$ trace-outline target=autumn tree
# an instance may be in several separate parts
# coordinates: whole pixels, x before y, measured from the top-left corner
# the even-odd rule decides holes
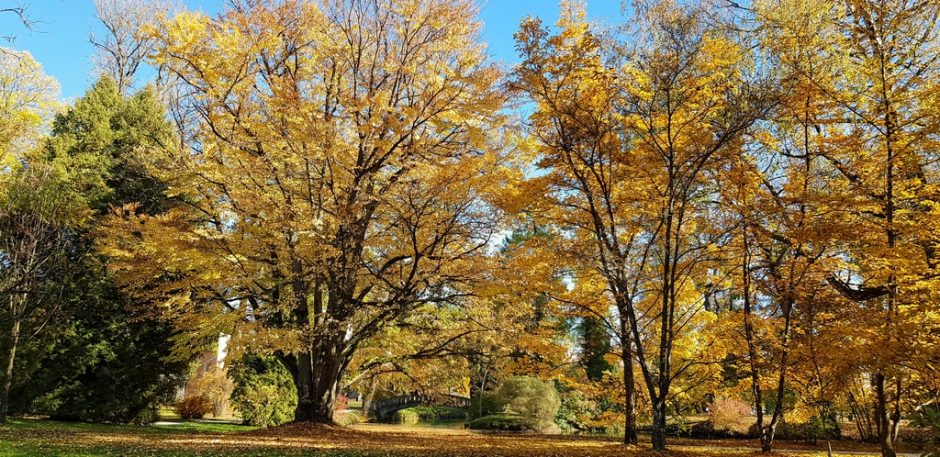
[[[702,300],[708,289],[706,266],[724,235],[711,219],[709,199],[716,192],[714,176],[737,150],[742,134],[766,108],[745,79],[747,61],[743,49],[704,22],[699,11],[689,6],[664,2],[642,6],[635,19],[643,26],[632,35],[636,47],[615,43],[607,46],[622,52],[603,54],[600,41],[590,30],[578,5],[566,3],[558,34],[553,36],[536,20],[526,21],[517,36],[518,46],[526,61],[517,69],[518,84],[536,103],[537,108],[530,118],[540,166],[549,172],[533,180],[533,185],[544,187],[549,199],[535,209],[575,236],[565,237],[565,252],[576,253],[599,281],[577,275],[575,281],[600,287],[586,287],[580,298],[566,297],[570,303],[582,303],[593,294],[607,295],[614,307],[620,324],[610,326],[621,345],[627,403],[627,442],[632,442],[631,398],[633,361],[637,361],[653,410],[654,449],[665,449],[665,423],[672,382],[703,362],[700,358],[679,359],[674,366],[673,350],[678,340],[702,328]],[[597,316],[605,316],[604,306],[589,306]]]
[[[641,224],[647,234],[653,272],[647,285],[647,292],[638,306],[627,310],[638,347],[638,359],[653,408],[654,449],[664,449],[666,409],[671,387],[677,375],[702,361],[685,361],[673,368],[673,348],[683,335],[696,327],[696,316],[701,313],[702,301],[717,284],[709,278],[716,251],[725,241],[727,235],[711,202],[718,191],[722,176],[730,162],[740,153],[743,134],[763,115],[770,104],[760,83],[749,80],[752,62],[735,39],[705,22],[701,11],[689,6],[663,2],[652,4],[641,10],[641,30],[649,37],[627,56],[625,84],[625,120],[638,136],[635,152],[641,163],[650,164],[649,195],[644,202],[649,215]],[[644,337],[639,329],[652,329],[653,335]]]
[[[9,394],[13,381],[17,351],[21,341],[40,331],[53,313],[55,302],[49,299],[53,292],[45,279],[59,273],[64,266],[64,254],[68,241],[61,230],[81,220],[81,206],[72,199],[62,171],[32,158],[41,136],[57,106],[58,83],[46,74],[29,53],[3,49],[0,54],[0,188],[0,285],[0,297],[5,303],[0,319],[7,336],[3,342],[5,367],[0,395],[0,422],[5,422],[9,406]]]
[[[568,348],[563,342],[567,328],[561,315],[554,310],[541,282],[529,281],[532,277],[517,274],[521,269],[530,268],[533,257],[540,257],[541,250],[530,250],[527,243],[547,236],[542,230],[515,230],[503,241],[500,249],[478,262],[477,268],[484,272],[473,289],[473,295],[458,306],[429,305],[417,308],[412,313],[389,324],[365,346],[360,349],[350,366],[351,376],[343,385],[357,383],[368,393],[380,385],[397,392],[417,391],[430,396],[451,393],[469,395],[472,401],[470,415],[480,415],[484,396],[491,394],[501,381],[512,376],[524,375],[553,378],[569,363]]]
[[[856,362],[870,372],[874,395],[874,417],[883,455],[893,457],[903,403],[905,371],[910,367],[929,366],[919,353],[936,344],[936,336],[920,330],[936,327],[935,315],[925,308],[936,304],[936,161],[935,152],[937,61],[940,5],[929,1],[876,2],[875,1],[819,2],[807,11],[819,11],[815,35],[802,35],[806,24],[787,20],[784,13],[806,6],[803,2],[766,2],[767,21],[781,37],[804,38],[790,41],[802,48],[773,48],[785,70],[801,80],[825,109],[806,112],[816,145],[814,154],[821,158],[818,167],[832,201],[830,207],[842,216],[831,225],[829,240],[846,260],[840,270],[831,272],[828,281],[833,288],[855,304],[849,315],[866,316],[867,327],[874,337],[864,339],[857,350],[872,357]]]
[[[534,101],[537,108],[530,118],[530,132],[537,141],[535,150],[538,166],[551,172],[532,181],[534,188],[522,197],[533,201],[527,208],[558,227],[580,230],[580,237],[553,236],[554,248],[566,253],[590,253],[585,262],[590,271],[598,270],[604,274],[604,286],[599,289],[602,295],[608,288],[619,313],[620,323],[617,333],[622,352],[625,399],[625,444],[637,443],[633,370],[632,336],[629,331],[628,314],[625,310],[637,296],[642,272],[633,270],[645,257],[642,247],[633,242],[632,226],[625,226],[625,195],[614,183],[633,173],[631,165],[615,158],[623,153],[616,114],[617,101],[613,74],[603,65],[599,38],[590,31],[580,5],[565,3],[558,25],[559,33],[553,36],[538,18],[525,20],[516,35],[517,47],[524,60],[517,69],[515,85]],[[563,299],[591,319],[607,319],[607,302],[604,298],[584,301],[568,296]],[[577,278],[578,283],[585,284],[587,278]],[[549,199],[543,203],[539,195],[546,195]]]
[[[59,105],[57,100],[59,88],[57,81],[44,73],[41,65],[27,52],[4,48],[0,48],[0,166],[10,166],[39,144],[42,133],[48,126]]]
[[[745,157],[733,166],[728,180],[723,182],[722,198],[735,213],[727,219],[733,224],[733,242],[726,247],[726,267],[736,271],[728,272],[732,286],[728,294],[734,311],[740,311],[753,404],[762,451],[771,452],[776,430],[785,414],[785,395],[792,381],[794,338],[801,312],[811,312],[827,293],[824,278],[832,264],[831,252],[822,231],[829,221],[821,216],[811,187],[813,163],[818,160],[812,150],[794,146],[789,135],[794,131],[806,130],[811,125],[784,122],[759,137],[769,138],[771,153],[765,147],[755,148],[758,155]],[[769,420],[763,412],[767,403],[772,405]],[[804,399],[812,397],[811,392],[805,392]]]
[[[825,168],[819,146],[826,136],[815,126],[826,107],[824,94],[810,81],[832,69],[816,51],[826,35],[825,29],[831,13],[823,4],[773,5],[758,2],[746,12],[742,24],[754,28],[752,45],[772,51],[764,55],[764,65],[779,89],[773,92],[773,110],[753,128],[747,146],[722,177],[721,198],[733,229],[734,242],[727,249],[728,265],[738,270],[730,275],[734,285],[731,297],[739,305],[753,403],[763,452],[771,451],[776,430],[786,411],[784,397],[792,380],[794,339],[800,313],[811,311],[826,295],[824,278],[833,265],[834,250],[830,247],[826,230],[833,222],[826,181],[819,178]],[[767,418],[763,411],[768,403],[773,406]],[[808,392],[803,397],[808,400],[813,395]]]
[[[486,133],[499,128],[502,97],[496,87],[500,73],[486,62],[473,3],[462,0],[352,0],[337,2],[237,2],[216,17],[185,11],[149,31],[158,42],[154,62],[172,71],[193,90],[191,102],[200,116],[200,134],[193,150],[169,150],[156,170],[186,204],[155,216],[135,215],[129,207],[111,221],[112,240],[104,246],[128,290],[158,307],[187,333],[178,341],[181,352],[223,332],[232,335],[232,347],[275,354],[292,374],[299,397],[295,420],[331,423],[333,404],[350,361],[360,347],[394,321],[427,304],[458,304],[467,294],[476,258],[484,254],[495,216],[486,206],[487,190],[496,179],[499,146],[487,142]]]

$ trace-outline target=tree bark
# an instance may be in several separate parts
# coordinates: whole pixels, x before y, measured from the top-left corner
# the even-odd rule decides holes
[[[886,376],[881,372],[877,372],[875,376],[876,401],[875,410],[875,416],[881,453],[883,457],[896,457],[897,453],[896,448],[896,439],[899,420],[899,408],[895,407],[893,411],[889,411],[888,404],[889,403],[886,388]]]
[[[291,357],[290,369],[298,395],[298,402],[295,412],[294,421],[328,424],[332,424],[334,404],[339,392],[340,382],[348,361],[343,351],[345,336],[342,332],[333,331],[318,337],[310,351]]]
[[[371,413],[371,407],[378,384],[375,376],[371,377],[367,387],[367,391],[363,397],[362,406],[362,410],[364,414],[368,417]]]
[[[653,403],[652,444],[653,449],[657,451],[666,451],[666,403],[664,395]]]
[[[0,393],[0,423],[6,423],[9,408],[9,396],[12,386],[13,375],[15,358],[19,341],[20,331],[20,323],[19,319],[14,318],[11,330],[11,334],[10,345],[8,353],[8,359],[5,374],[3,390]]]
[[[750,285],[749,259],[747,251],[748,245],[745,237],[744,247],[745,253],[745,260],[742,265],[744,313],[744,332],[747,345],[751,375],[752,391],[754,398],[754,405],[756,416],[756,425],[761,445],[761,452],[768,453],[772,451],[773,434],[773,427],[765,427],[764,422],[762,390],[760,384],[760,369],[757,362],[757,353],[752,319],[752,313]]]
[[[787,301],[783,303],[784,313],[784,327],[782,337],[782,347],[780,357],[778,378],[773,412],[770,423],[762,431],[762,435],[766,434],[769,445],[767,450],[769,451],[778,425],[783,416],[784,401],[789,351],[789,342],[792,325],[792,313],[794,305],[792,301]]]
[[[626,316],[621,315],[620,326],[622,353],[623,373],[624,391],[625,395],[624,412],[625,418],[623,443],[629,445],[636,445],[638,442],[636,427],[636,400],[631,335],[627,327]]]

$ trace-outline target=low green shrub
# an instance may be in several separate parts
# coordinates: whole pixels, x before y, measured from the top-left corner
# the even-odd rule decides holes
[[[536,427],[535,421],[518,415],[502,414],[495,414],[478,418],[470,421],[467,426],[471,429],[507,431],[533,431]]]
[[[781,422],[778,426],[775,435],[777,438],[787,440],[796,440],[814,443],[818,440],[835,439],[839,439],[841,435],[841,431],[834,417],[826,418],[819,416],[813,416],[809,421],[801,423],[795,423]]]
[[[347,410],[335,413],[333,418],[336,423],[343,426],[349,426],[354,425],[360,423],[366,422],[366,419],[363,414],[357,411],[352,411]]]
[[[625,426],[622,422],[617,422],[603,427],[601,431],[601,435],[622,438],[625,432]]]
[[[598,406],[596,402],[588,400],[584,393],[574,389],[564,389],[560,394],[560,407],[555,420],[563,430],[594,431],[597,427],[588,422],[592,418],[596,418],[600,413]]]
[[[403,409],[395,412],[391,420],[396,423],[408,425],[417,425],[420,421],[420,417],[418,413],[410,409]]]
[[[292,420],[297,403],[296,391],[291,376],[283,366],[274,357],[264,357],[253,355],[246,355],[240,361],[233,363],[229,370],[229,375],[235,383],[231,396],[233,406],[237,409],[246,424],[265,427],[279,425]]]
[[[494,414],[471,420],[468,424],[469,429],[483,430],[521,432],[531,432],[549,434],[559,433],[561,430],[553,421],[541,421],[515,414]]]
[[[435,406],[417,406],[396,411],[392,418],[393,422],[398,423],[412,425],[420,423],[425,423],[443,421],[450,421],[465,420],[467,417],[467,412],[463,410],[446,406]]]
[[[469,418],[473,419],[493,414],[499,414],[502,410],[502,406],[498,404],[497,398],[493,392],[485,392],[487,393],[478,394],[471,397],[468,413]]]

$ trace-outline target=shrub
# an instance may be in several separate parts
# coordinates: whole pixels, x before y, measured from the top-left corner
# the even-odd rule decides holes
[[[508,379],[500,385],[495,394],[497,404],[501,406],[502,411],[509,414],[514,414],[540,423],[543,427],[553,423],[561,405],[561,401],[553,385],[531,377],[514,377]]]
[[[231,397],[233,406],[238,410],[245,423],[257,426],[269,426],[278,425],[291,421],[297,404],[296,393],[291,376],[277,360],[271,357],[263,357],[249,354],[244,356],[240,361],[233,363],[229,369],[229,375],[234,383]]]
[[[834,416],[827,418],[818,415],[812,417],[809,421],[800,423],[794,423],[782,422],[778,425],[775,436],[781,439],[806,441],[814,444],[817,440],[824,439],[837,439],[841,436],[840,429],[836,421]]]
[[[589,423],[590,419],[598,416],[599,412],[596,403],[588,400],[584,394],[577,390],[568,390],[561,393],[560,407],[556,419],[557,423],[564,428],[570,430],[590,430],[596,428],[594,424]]]
[[[754,419],[751,414],[751,407],[741,400],[730,398],[722,398],[714,400],[709,409],[709,420],[714,431],[720,433],[741,436],[747,435],[754,422]]]
[[[625,433],[625,424],[618,422],[607,425],[602,428],[601,433],[605,436],[615,437],[622,438]]]
[[[338,412],[334,414],[334,421],[339,424],[343,426],[349,426],[367,421],[363,414],[357,411],[351,411],[347,410],[347,411]]]
[[[940,457],[940,446],[931,446],[934,445],[940,445],[940,405],[933,404],[925,406],[919,409],[911,418],[911,424],[912,428],[908,429],[902,428],[903,433],[902,440],[909,442],[921,442],[930,446],[927,447],[932,449],[924,453],[922,457]]]
[[[535,421],[516,415],[496,414],[481,417],[473,420],[468,423],[469,429],[512,431],[530,431],[535,430],[536,426]]]
[[[178,415],[183,419],[202,419],[206,415],[212,412],[213,407],[211,402],[207,396],[203,395],[197,395],[182,399],[176,403],[175,408]]]
[[[229,402],[233,388],[233,384],[226,374],[225,370],[215,367],[192,380],[190,384],[189,389],[193,396],[202,396],[206,397],[212,406],[211,414],[215,417],[220,417],[226,414],[228,411]]]
[[[68,329],[67,333],[57,337],[55,349],[43,355],[36,355],[39,371],[18,379],[25,382],[14,384],[11,394],[11,409],[22,413],[47,415],[54,420],[72,421],[145,424],[158,420],[158,406],[174,404],[189,362],[165,361],[171,352],[165,338],[170,334],[165,325],[146,320],[128,319],[122,310],[123,302],[117,302],[115,310],[110,304],[100,315],[83,316]]]
[[[839,439],[841,436],[841,430],[838,421],[838,419],[834,413],[830,413],[828,414],[822,414],[813,416],[810,420],[808,424],[809,425],[810,439],[814,440],[819,439]]]
[[[408,408],[396,411],[393,417],[393,421],[397,423],[412,425],[424,422],[430,422],[452,420],[465,420],[467,417],[467,412],[463,410],[446,406],[415,406],[417,407]]]
[[[513,414],[496,414],[486,416],[472,420],[468,424],[468,428],[480,430],[510,431],[515,432],[556,433],[560,432],[560,428],[552,422],[545,422]]]

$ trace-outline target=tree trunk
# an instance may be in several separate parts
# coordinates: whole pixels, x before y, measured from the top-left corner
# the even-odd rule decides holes
[[[765,426],[761,423],[758,427],[760,437],[761,447],[761,452],[768,453],[772,452],[772,446],[775,432],[776,424]]]
[[[621,337],[623,372],[623,376],[625,399],[624,410],[625,418],[623,443],[629,445],[636,445],[638,441],[636,429],[636,399],[632,350],[632,340],[628,328],[627,330],[626,316],[621,316]]]
[[[371,377],[367,387],[367,391],[363,397],[362,406],[362,411],[368,418],[371,414],[371,408],[376,389],[378,384],[375,376]]]
[[[317,337],[311,351],[292,357],[291,370],[298,397],[294,420],[298,422],[307,422],[332,424],[334,404],[339,392],[341,378],[348,362],[343,350],[345,335],[341,332],[333,331]]]
[[[4,384],[2,392],[0,392],[0,423],[6,423],[9,407],[9,396],[12,386],[14,365],[20,334],[20,321],[14,317],[11,334],[7,365],[5,373]]]
[[[883,457],[896,457],[895,441],[898,425],[897,415],[897,411],[893,414],[888,411],[888,400],[885,386],[886,378],[882,372],[875,373],[875,384],[876,394],[875,417],[881,451]]]
[[[743,321],[745,338],[748,350],[752,391],[754,398],[754,405],[756,417],[756,427],[761,444],[761,452],[768,453],[772,451],[773,434],[773,427],[764,427],[763,400],[760,382],[760,372],[753,325],[752,320],[751,291],[751,287],[749,247],[746,232],[743,238],[744,254],[742,265],[743,299],[744,312]]]
[[[658,398],[653,404],[652,443],[653,449],[657,451],[666,451],[666,403],[665,398]]]

